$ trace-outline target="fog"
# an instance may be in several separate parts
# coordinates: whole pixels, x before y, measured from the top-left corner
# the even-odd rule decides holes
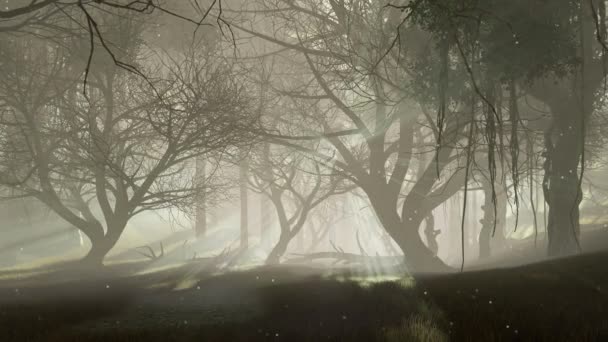
[[[356,296],[395,303],[395,321],[379,319],[376,327],[362,317],[326,335],[339,340],[360,334],[382,340],[509,340],[524,330],[530,339],[554,338],[559,332],[533,328],[548,325],[527,304],[469,318],[455,308],[478,304],[453,304],[469,284],[488,284],[487,304],[520,292],[519,286],[574,286],[558,294],[578,292],[576,285],[601,290],[601,272],[590,271],[603,260],[608,241],[607,111],[605,106],[608,59],[605,1],[561,1],[293,0],[85,1],[3,0],[0,9],[0,278],[1,288],[37,288],[42,302],[54,298],[54,286],[75,285],[72,295],[97,296],[84,288],[120,280],[129,295],[151,305],[160,299],[147,290],[159,288],[172,292],[202,290],[204,294],[168,313],[169,321],[190,322],[189,312],[213,302],[228,319],[199,337],[220,340],[281,339],[299,339],[290,322],[275,331],[260,327],[255,338],[246,329],[274,321],[257,291],[270,286],[267,302],[280,303],[274,280],[294,291],[318,288],[321,298],[348,295],[326,279],[357,283]],[[388,300],[386,284],[398,284],[405,303],[424,302],[423,311]],[[510,309],[529,311],[529,327],[512,328]],[[591,340],[606,332],[592,322],[584,328]],[[326,338],[322,328],[311,328],[302,339]],[[39,339],[81,335],[50,335],[46,326],[38,328]],[[321,313],[347,309],[326,303]],[[581,330],[573,317],[562,329]],[[151,315],[166,307],[162,303],[147,307]],[[141,319],[126,308],[123,314],[138,323]],[[478,318],[485,328],[470,336]],[[371,283],[381,283],[379,292],[364,289]],[[263,286],[251,285],[262,278],[272,280]],[[250,312],[237,305],[252,300]],[[75,307],[95,307],[75,299]],[[304,309],[301,319],[317,317]],[[14,331],[15,340],[31,338]],[[578,316],[602,315],[590,310]],[[512,287],[495,289],[492,282]],[[479,288],[470,297],[477,301]]]

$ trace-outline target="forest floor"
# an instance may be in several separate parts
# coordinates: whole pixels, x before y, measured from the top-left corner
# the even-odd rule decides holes
[[[355,277],[352,270],[323,270],[296,266],[252,269],[212,275],[192,264],[146,274],[132,275],[142,266],[138,264],[113,265],[83,277],[82,273],[64,269],[36,275],[0,279],[0,341],[313,341],[608,341],[608,251],[519,267],[435,276],[430,275],[396,279]]]

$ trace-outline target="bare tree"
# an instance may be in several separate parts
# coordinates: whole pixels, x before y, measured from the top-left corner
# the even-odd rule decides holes
[[[103,43],[101,47],[112,56],[118,51],[111,40],[107,39],[100,28],[100,23],[109,13],[115,16],[129,16],[141,19],[145,16],[155,16],[162,15],[192,24],[194,32],[201,26],[214,26],[206,21],[211,15],[220,27],[230,25],[221,17],[222,7],[222,0],[214,0],[203,5],[198,0],[186,2],[172,3],[160,0],[138,0],[125,2],[105,0],[33,0],[28,2],[24,1],[13,1],[5,5],[0,11],[0,33],[24,33],[35,36],[41,36],[54,40],[66,35],[81,36],[83,28],[91,41],[90,50],[90,55],[94,54],[93,41],[96,39]],[[117,65],[131,71],[137,71],[134,66],[119,59],[114,59]]]
[[[299,154],[294,154],[291,150],[278,146],[272,148],[266,143],[256,158],[251,163],[251,171],[253,175],[250,183],[254,189],[268,197],[273,204],[277,215],[280,228],[280,234],[279,239],[270,252],[266,260],[266,264],[275,264],[280,262],[280,258],[284,255],[290,242],[301,232],[312,210],[331,196],[351,191],[352,187],[345,184],[343,177],[335,174],[323,174],[321,165],[313,160]]]
[[[327,6],[317,6],[315,1],[294,2],[288,1],[260,1],[240,11],[245,15],[262,11],[277,13],[263,22],[238,23],[232,20],[233,27],[246,36],[252,36],[275,45],[277,54],[281,55],[290,65],[274,87],[278,95],[311,105],[316,104],[323,109],[319,115],[301,110],[301,121],[296,124],[307,128],[304,133],[294,134],[296,130],[276,129],[273,134],[273,142],[313,156],[323,163],[331,160],[336,169],[364,190],[383,226],[404,252],[411,270],[436,270],[447,268],[425,245],[418,232],[421,223],[433,209],[450,197],[463,186],[465,175],[464,168],[454,164],[460,159],[458,152],[463,146],[459,143],[466,138],[477,108],[470,105],[451,106],[444,122],[438,123],[423,114],[417,103],[405,99],[410,93],[407,89],[412,80],[407,64],[408,57],[415,59],[418,54],[438,54],[432,50],[421,47],[428,44],[430,36],[415,38],[416,28],[407,33],[413,34],[411,56],[403,56],[396,50],[388,54],[401,19],[399,13],[384,11],[388,1],[365,1],[357,5],[339,1],[330,1]],[[421,153],[430,153],[432,157],[415,180],[409,164]],[[430,139],[414,140],[414,131],[421,118],[427,128],[427,136],[436,136],[439,130],[443,136],[437,144]],[[328,147],[320,151],[307,148],[301,141],[323,141]],[[282,32],[265,30],[270,19],[275,25],[289,28]],[[283,80],[291,73],[298,79],[289,85]]]
[[[2,123],[4,127],[12,127],[13,136],[6,140],[20,143],[3,146],[5,151],[18,152],[21,169],[2,169],[2,182],[17,188],[22,194],[36,197],[64,219],[82,231],[91,240],[92,248],[85,258],[86,263],[99,264],[121,236],[129,219],[144,211],[178,206],[191,207],[191,200],[202,191],[208,192],[214,188],[196,182],[194,160],[198,157],[208,157],[248,140],[254,120],[247,109],[247,99],[230,66],[222,60],[194,54],[164,62],[155,72],[166,75],[153,83],[107,62],[103,55],[95,57],[87,70],[91,78],[83,92],[82,83],[66,74],[70,53],[59,48],[49,55],[46,46],[38,55],[30,54],[26,61],[17,57],[20,51],[15,51],[2,62],[3,74],[13,76],[1,78],[0,88],[5,110]],[[116,27],[119,31],[131,28],[128,18],[119,18]],[[34,49],[35,45],[26,40],[12,43]],[[134,37],[123,31],[123,37]],[[136,56],[138,51],[132,51],[129,56]],[[133,44],[125,43],[130,48],[136,48]]]

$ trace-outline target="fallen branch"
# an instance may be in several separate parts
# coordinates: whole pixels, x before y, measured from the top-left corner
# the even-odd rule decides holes
[[[153,248],[148,245],[135,248],[135,251],[139,254],[153,261],[157,260],[161,258],[165,255],[163,243],[161,241],[160,243],[160,254],[157,255]],[[143,250],[145,251],[140,251]]]
[[[319,253],[305,254],[291,254],[295,256],[286,260],[287,263],[302,263],[322,259],[335,259],[334,263],[353,264],[368,264],[372,263],[381,264],[399,264],[403,262],[403,256],[378,256],[380,255],[373,256],[342,252],[317,252]]]

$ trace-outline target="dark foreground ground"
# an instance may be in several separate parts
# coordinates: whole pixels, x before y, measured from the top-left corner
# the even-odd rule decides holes
[[[143,276],[120,276],[131,273],[139,265],[113,266],[92,276],[68,270],[25,278],[0,281],[0,341],[321,341],[608,341],[608,252],[516,268],[439,276],[419,277],[415,283],[410,279],[379,281],[350,277],[346,270],[330,274],[309,268],[263,268],[212,276],[206,275],[194,265]]]

